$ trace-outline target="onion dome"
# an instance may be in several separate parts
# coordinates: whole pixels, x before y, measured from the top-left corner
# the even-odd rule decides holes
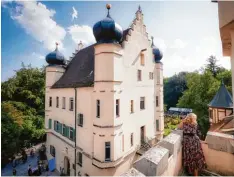
[[[48,54],[47,54],[46,58],[46,62],[50,65],[65,65],[66,61],[64,55],[58,51],[58,43],[56,43],[56,49],[52,52]]]
[[[152,46],[153,50],[154,59],[156,63],[160,63],[161,58],[162,60],[163,54],[159,48],[155,46],[153,40],[153,36],[152,38],[152,43],[151,48]]]
[[[107,17],[100,21],[96,23],[93,27],[93,33],[98,44],[99,43],[119,43],[121,40],[123,36],[123,31],[121,26],[114,21],[111,17],[109,13],[111,6],[110,4],[107,4],[106,7],[108,10],[108,12]]]

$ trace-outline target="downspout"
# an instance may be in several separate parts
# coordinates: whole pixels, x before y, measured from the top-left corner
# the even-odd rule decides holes
[[[76,152],[77,138],[77,133],[76,135],[77,129],[77,117],[76,119],[77,111],[77,88],[73,88],[75,89],[75,118],[74,116],[75,120],[75,150],[74,153],[75,151],[74,157],[75,159],[75,163],[74,176],[76,176]]]

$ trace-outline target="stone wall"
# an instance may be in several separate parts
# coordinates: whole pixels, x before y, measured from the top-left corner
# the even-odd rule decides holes
[[[176,176],[180,175],[183,169],[182,164],[182,148],[181,143],[183,134],[181,130],[174,131],[162,140],[154,147],[150,149],[144,154],[136,161],[134,163],[132,168],[121,176]],[[220,133],[208,132],[205,142],[201,142],[206,162],[207,163],[208,171],[215,172],[219,174],[224,175],[234,176],[234,136]]]
[[[234,136],[221,133],[213,132],[208,132],[207,135],[205,142],[202,142],[202,146],[207,165],[208,170],[219,174],[222,175],[234,176]]]
[[[150,149],[144,154],[136,161],[134,163],[132,168],[122,175],[123,176],[178,176],[182,168],[182,149],[181,145],[182,135],[182,131],[178,130],[177,130],[175,131],[174,131],[165,138],[160,141],[156,146]]]

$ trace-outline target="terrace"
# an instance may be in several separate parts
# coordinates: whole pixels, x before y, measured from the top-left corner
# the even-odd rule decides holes
[[[134,162],[133,167],[121,176],[188,176],[182,166],[182,146],[181,144],[183,136],[183,132],[180,130],[175,130],[166,137],[157,143],[157,145],[151,148],[142,155]],[[205,141],[201,141],[203,150],[207,165],[207,169],[199,174],[202,176],[217,176],[221,175],[228,176],[234,176],[234,136],[217,132],[208,132]]]

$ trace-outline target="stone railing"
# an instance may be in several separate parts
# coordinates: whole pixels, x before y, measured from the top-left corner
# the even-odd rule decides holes
[[[174,131],[162,140],[158,142],[156,146],[150,149],[141,156],[138,160],[134,162],[133,167],[121,176],[178,176],[178,175],[182,169],[182,149],[181,144],[182,136],[182,132],[181,130],[177,130],[175,131]]]
[[[134,162],[133,167],[123,174],[121,176],[176,176],[180,175],[183,170],[182,163],[182,148],[181,143],[183,135],[182,130],[175,130],[170,134],[162,140],[158,142],[156,146],[150,149],[141,156],[138,160]],[[208,132],[205,142],[201,142],[205,158],[207,165],[209,171],[215,172],[219,174],[225,175],[234,176],[234,136],[221,133]]]
[[[202,142],[202,146],[208,170],[214,172],[215,172],[221,175],[230,176],[234,176],[234,136],[221,133],[213,132],[208,132],[206,138],[205,142]]]

